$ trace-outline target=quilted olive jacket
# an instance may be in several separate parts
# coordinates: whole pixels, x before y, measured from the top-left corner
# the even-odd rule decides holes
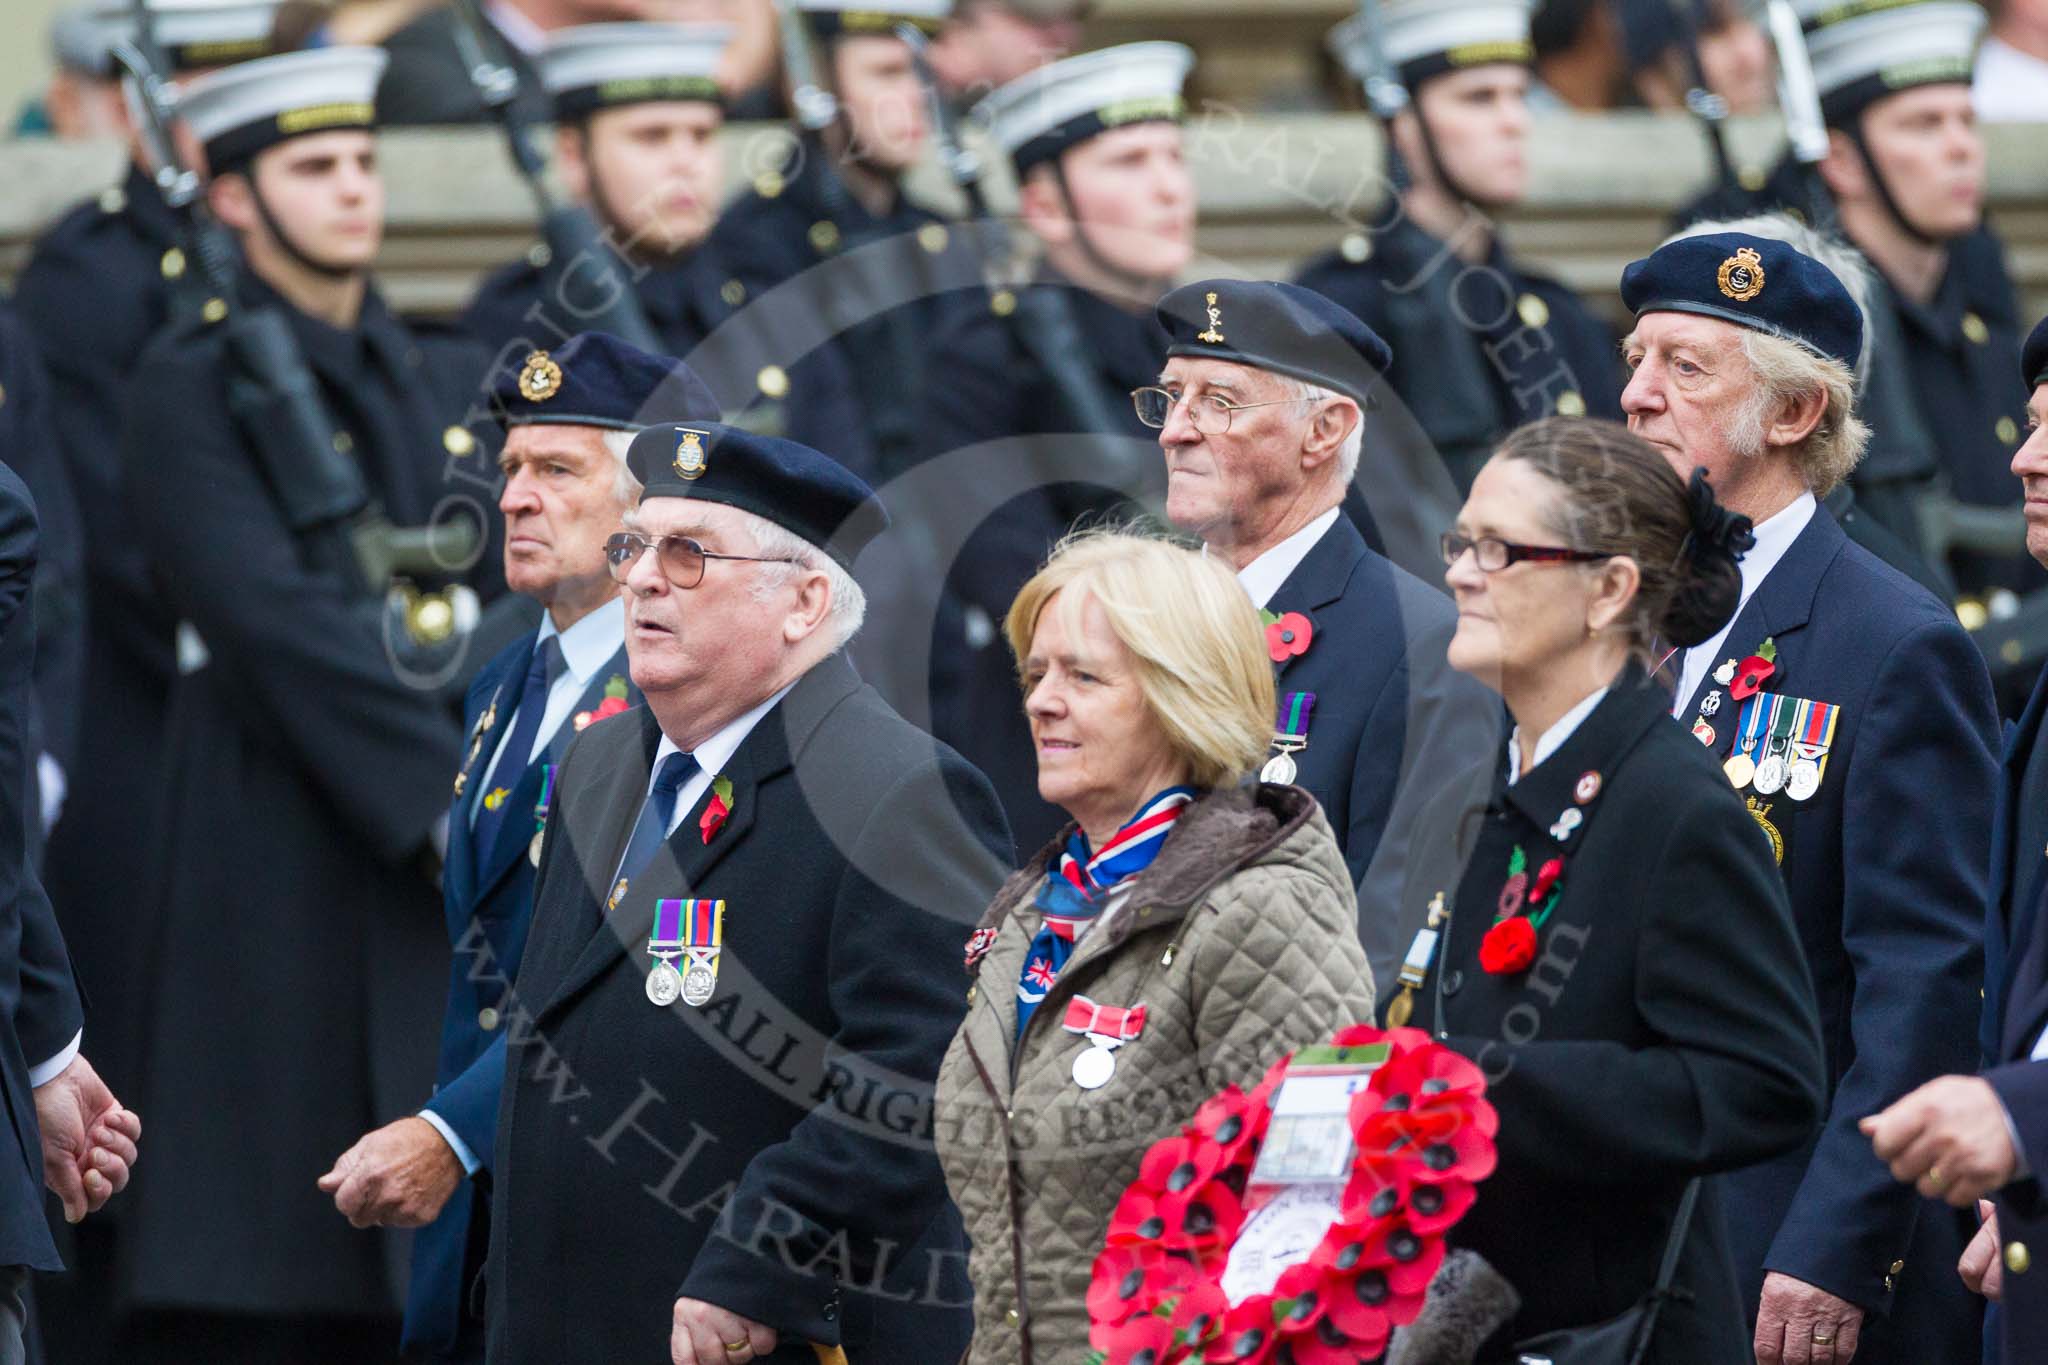
[[[1357,936],[1355,898],[1341,853],[1314,798],[1300,788],[1263,785],[1209,793],[1184,811],[1153,864],[1126,883],[1112,909],[1089,931],[1017,1041],[1016,983],[1040,917],[1031,903],[1053,845],[1009,879],[981,924],[998,931],[969,994],[968,1013],[940,1068],[936,1138],[950,1189],[965,1218],[975,1296],[975,1335],[967,1359],[974,1365],[1076,1365],[1089,1353],[1085,1293],[1111,1214],[1148,1146],[1188,1122],[1201,1102],[1231,1082],[1248,1088],[1279,1055],[1373,1017],[1374,987]],[[1084,1090],[1073,1080],[1073,1060],[1092,1045],[1061,1027],[1070,1000],[1078,994],[1102,1006],[1146,1006],[1143,1031],[1117,1051],[1114,1075],[1100,1089]]]

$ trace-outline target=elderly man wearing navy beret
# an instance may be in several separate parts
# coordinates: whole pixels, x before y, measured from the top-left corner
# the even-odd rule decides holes
[[[1171,341],[1160,383],[1134,394],[1140,419],[1159,430],[1168,473],[1167,518],[1229,562],[1265,619],[1280,692],[1268,781],[1297,782],[1320,800],[1357,884],[1361,937],[1383,998],[1427,906],[1430,879],[1408,864],[1407,825],[1440,783],[1495,747],[1499,724],[1498,703],[1445,665],[1444,652],[1456,618],[1446,595],[1373,551],[1344,510],[1345,494],[1360,466],[1370,396],[1392,358],[1384,340],[1338,304],[1293,284],[1213,279],[1171,291],[1156,311]]]
[[[1765,1365],[1976,1360],[1977,1316],[1954,1271],[1963,1233],[1952,1213],[1898,1186],[1858,1129],[1858,1121],[1929,1079],[1973,1065],[1998,724],[1989,678],[1980,654],[1943,603],[1848,539],[1820,501],[1857,463],[1869,434],[1854,412],[1854,373],[1865,324],[1856,303],[1828,269],[1780,241],[1728,232],[1675,240],[1626,270],[1621,293],[1638,320],[1623,349],[1633,374],[1623,400],[1631,429],[1660,448],[1682,476],[1704,467],[1721,502],[1754,522],[1756,545],[1742,560],[1743,605],[1723,635],[1676,656],[1675,716],[1720,759],[1782,867],[1814,980],[1833,1090],[1823,1128],[1799,1151],[1724,1181],[1734,1248],[1755,1309],[1755,1354]]]
[[[529,925],[540,836],[552,799],[552,776],[576,733],[594,719],[638,704],[626,658],[624,609],[603,550],[641,490],[625,461],[633,434],[651,421],[715,417],[716,400],[688,368],[603,334],[587,334],[498,371],[490,406],[508,430],[500,458],[505,577],[510,588],[544,607],[543,620],[483,666],[467,691],[463,764],[454,781],[443,883],[446,925],[453,948],[434,1093],[423,1109],[364,1135],[319,1182],[355,1226],[417,1227],[403,1337],[405,1347],[451,1363],[483,1360],[485,1331],[468,1293],[483,1263],[495,1132],[506,1055],[507,991],[518,969]]]
[[[563,758],[542,844],[532,924],[508,1021],[486,1281],[491,1365],[670,1360],[676,1365],[808,1365],[818,1358],[915,1362],[957,1360],[970,1330],[959,1218],[947,1201],[931,1138],[931,1083],[966,1003],[961,945],[1014,859],[994,793],[978,772],[889,709],[841,656],[866,610],[850,566],[885,520],[872,491],[830,458],[805,447],[709,422],[650,426],[628,449],[642,497],[605,549],[612,574],[626,589],[626,654],[646,706],[589,725]]]
[[[1863,1124],[1876,1152],[1899,1180],[1962,1209],[1976,1205],[1986,1218],[1957,1267],[1967,1286],[2001,1305],[1995,1332],[2006,1365],[2030,1360],[2048,1338],[2048,1279],[2032,1265],[2033,1248],[2048,1247],[2048,1199],[2041,1182],[2048,1169],[2048,868],[2038,850],[2048,846],[2048,746],[2042,730],[2048,711],[2048,674],[2044,674],[2005,747],[1994,832],[1986,972],[1985,1051],[1992,1065],[1979,1076],[1953,1075],[1930,1081]],[[2024,486],[2030,554],[2048,567],[2048,319],[2042,320],[2023,347],[2022,374],[2031,432],[2010,465]]]

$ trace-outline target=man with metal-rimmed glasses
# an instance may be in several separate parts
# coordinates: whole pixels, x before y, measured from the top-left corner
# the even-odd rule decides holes
[[[994,791],[967,763],[892,712],[842,655],[866,609],[849,567],[886,519],[868,486],[825,454],[709,421],[649,427],[627,452],[643,497],[605,547],[610,571],[626,590],[626,650],[646,707],[591,725],[565,756],[548,822],[518,993],[529,1018],[508,1026],[487,1281],[492,1365],[552,1365],[565,1357],[703,1365],[814,1365],[816,1342],[860,1361],[956,1361],[969,1334],[959,1221],[948,1203],[929,1135],[931,1082],[963,1009],[957,962],[972,919],[1014,863]]]
[[[1392,358],[1387,344],[1357,317],[1312,291],[1282,283],[1211,280],[1169,292],[1157,312],[1171,340],[1160,381],[1132,395],[1140,421],[1159,429],[1168,472],[1167,518],[1230,562],[1268,623],[1266,640],[1278,674],[1280,706],[1266,780],[1298,782],[1321,801],[1359,888],[1361,937],[1384,995],[1434,886],[1413,889],[1432,874],[1408,864],[1407,828],[1422,803],[1496,744],[1499,707],[1444,663],[1455,615],[1445,594],[1374,552],[1340,506],[1359,466],[1371,392]]]

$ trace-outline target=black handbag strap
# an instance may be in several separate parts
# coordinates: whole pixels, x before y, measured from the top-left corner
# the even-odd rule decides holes
[[[1701,1177],[1694,1177],[1688,1184],[1679,1204],[1660,1264],[1654,1288],[1645,1301],[1639,1330],[1629,1355],[1630,1365],[1639,1365],[1647,1355],[1664,1302],[1669,1295],[1701,1188]]]

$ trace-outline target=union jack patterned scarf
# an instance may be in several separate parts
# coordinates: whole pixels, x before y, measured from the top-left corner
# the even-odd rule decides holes
[[[1043,921],[1030,946],[1018,983],[1018,1038],[1072,954],[1079,935],[1102,909],[1113,886],[1153,862],[1180,814],[1199,795],[1193,787],[1168,788],[1147,801],[1100,852],[1092,852],[1085,834],[1077,827],[1051,862],[1034,901]]]

